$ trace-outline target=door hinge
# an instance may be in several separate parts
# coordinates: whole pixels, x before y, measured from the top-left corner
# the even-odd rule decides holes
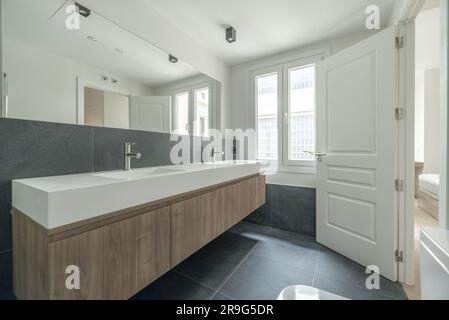
[[[395,39],[395,43],[396,49],[403,49],[405,46],[405,41],[404,36],[397,36]]]
[[[395,111],[395,119],[398,120],[404,120],[405,118],[405,109],[403,108],[396,108]]]
[[[395,190],[399,192],[403,192],[404,190],[404,181],[399,179],[396,179],[395,182]]]
[[[399,263],[403,263],[404,261],[404,255],[403,251],[396,250],[395,255],[395,261]]]

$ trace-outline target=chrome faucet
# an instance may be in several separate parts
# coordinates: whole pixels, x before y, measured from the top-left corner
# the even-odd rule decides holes
[[[142,155],[141,153],[133,153],[131,149],[135,144],[136,143],[132,143],[128,142],[126,143],[125,144],[125,149],[124,153],[125,161],[125,171],[130,171],[131,169],[131,160],[132,158],[139,159],[143,156]]]
[[[211,151],[212,157],[212,162],[215,162],[215,156],[218,154],[224,155],[224,152],[223,151],[219,152],[214,149],[216,148],[212,148],[212,153]]]

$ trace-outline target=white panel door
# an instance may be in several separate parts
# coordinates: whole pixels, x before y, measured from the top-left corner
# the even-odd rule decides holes
[[[394,281],[397,281],[397,266],[395,260],[397,225],[397,206],[395,186],[395,177],[396,173],[395,140],[397,136],[395,126],[395,109],[397,98],[396,73],[397,60],[395,45],[396,28],[392,28],[381,32],[370,38],[317,64],[317,151],[327,154],[317,163],[317,238],[320,243],[365,266],[374,265],[379,267],[382,275]]]
[[[170,133],[171,115],[171,97],[159,96],[150,96],[148,97],[131,97],[130,119],[131,129],[157,132]]]

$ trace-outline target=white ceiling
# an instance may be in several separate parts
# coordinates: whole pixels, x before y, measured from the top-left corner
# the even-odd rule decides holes
[[[61,56],[134,80],[153,86],[157,86],[201,74],[191,66],[181,61],[175,64],[168,62],[168,54],[104,18],[94,12],[87,18],[81,18],[81,29],[77,31],[70,31],[65,27],[66,15],[65,8],[74,1],[56,0],[4,0],[4,34],[6,38],[10,38]],[[88,35],[95,37],[98,41],[94,42],[87,39]],[[115,49],[120,49],[123,53],[118,53]]]
[[[381,10],[381,19],[384,26],[389,19],[396,0],[146,0],[148,4],[178,27],[203,45],[229,65],[236,65],[253,59],[328,39],[346,35],[351,33],[365,30],[365,10],[368,5],[378,5]],[[229,45],[225,40],[225,29],[230,24],[237,29],[238,42]]]

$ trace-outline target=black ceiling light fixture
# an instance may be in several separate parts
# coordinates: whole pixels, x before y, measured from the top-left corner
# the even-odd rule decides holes
[[[76,2],[75,1],[76,10],[80,15],[86,18],[90,16],[91,12],[91,10]]]
[[[236,29],[235,29],[231,26],[226,29],[226,40],[230,43],[232,43],[236,41],[237,39],[236,33]]]
[[[178,58],[177,58],[174,56],[170,54],[169,55],[169,61],[173,63],[177,63],[178,62]]]

